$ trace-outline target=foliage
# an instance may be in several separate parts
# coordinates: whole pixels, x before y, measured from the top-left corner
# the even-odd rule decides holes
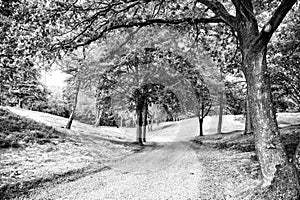
[[[38,22],[41,18],[38,17],[42,15],[40,8],[34,7],[32,3],[25,1],[16,1],[18,0],[8,1],[4,0],[0,2],[0,78],[1,82],[0,83],[1,95],[0,104],[6,104],[14,105],[19,103],[21,107],[23,103],[30,107],[37,101],[44,101],[47,95],[47,91],[43,88],[45,87],[39,83],[39,69],[34,65],[34,61],[38,59],[33,57],[44,50],[42,50],[46,45],[46,34],[42,34],[42,28]]]
[[[34,105],[31,110],[48,113],[51,114],[59,116],[66,118],[68,118],[70,114],[69,109],[67,105],[64,101],[60,100],[55,101],[51,100],[49,100],[45,102],[39,102],[35,104]]]
[[[122,99],[124,102],[117,101],[119,106],[122,105],[131,105],[131,109],[144,104],[143,102],[140,102],[136,99],[144,100],[149,99],[146,101],[150,104],[154,103],[159,104],[169,104],[162,107],[167,108],[173,104],[178,111],[178,105],[184,106],[186,111],[189,109],[196,109],[191,105],[200,103],[204,101],[210,102],[208,98],[207,100],[201,98],[202,93],[206,93],[204,89],[206,86],[202,77],[198,69],[182,57],[177,55],[174,55],[170,52],[153,48],[145,48],[144,50],[139,52],[133,51],[121,57],[120,62],[114,66],[110,68],[102,75],[100,91],[101,91],[98,102],[106,98],[107,95],[115,99]],[[168,94],[174,97],[171,98],[166,98],[166,94],[159,92],[160,91],[173,91]],[[193,99],[199,99],[192,104]],[[128,93],[134,95],[128,97]],[[161,101],[160,99],[165,99],[165,101]],[[129,101],[125,100],[129,97]],[[141,96],[137,95],[138,92]]]
[[[272,42],[269,55],[269,59],[273,86],[273,91],[275,103],[279,109],[284,110],[288,108],[295,111],[300,109],[300,71],[299,67],[300,61],[300,35],[299,28],[300,30],[299,22],[300,24],[299,4],[297,8],[296,6],[292,11],[277,35]]]
[[[246,113],[245,112],[246,100],[246,90],[245,81],[244,83],[242,82],[237,83],[233,81],[226,81],[225,85],[226,91],[225,89],[226,95],[226,101],[227,99],[226,105],[226,109],[229,114],[237,115]]]
[[[14,105],[18,104],[21,108],[23,104],[30,108],[32,107],[35,102],[45,101],[47,97],[48,93],[44,86],[39,82],[39,72],[28,59],[23,65],[17,66],[9,66],[0,69],[1,83],[0,82],[1,94],[2,94],[0,103],[4,105]]]

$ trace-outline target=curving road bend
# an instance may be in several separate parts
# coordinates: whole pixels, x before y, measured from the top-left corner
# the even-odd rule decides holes
[[[189,140],[196,136],[197,130],[195,123],[195,119],[190,119],[179,123],[175,123],[167,128],[161,130],[159,134],[149,139],[148,146],[144,152],[137,153],[111,165],[111,169],[90,175],[72,182],[60,184],[42,191],[30,197],[30,199],[61,199],[65,200],[70,199],[106,200],[111,199],[142,199],[146,200],[159,199],[198,199],[199,195],[200,181],[200,177],[204,176],[201,165],[194,151],[190,146]]]

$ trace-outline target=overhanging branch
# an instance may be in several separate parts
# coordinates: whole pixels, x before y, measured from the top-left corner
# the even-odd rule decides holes
[[[142,27],[157,24],[168,24],[177,25],[186,23],[189,24],[210,23],[224,23],[224,20],[218,17],[213,17],[211,18],[191,18],[171,19],[164,19],[160,18],[152,19],[148,19],[140,21],[131,21],[119,23],[118,22],[112,23],[108,23],[107,25],[103,27],[99,27],[99,29],[103,28],[102,29],[98,34],[83,42],[72,46],[72,44],[71,43],[75,41],[73,39],[71,42],[69,41],[63,44],[59,43],[55,45],[53,49],[64,47],[68,48],[69,47],[73,46],[72,47],[76,48],[82,46],[88,45],[98,40],[103,37],[104,34],[110,31],[123,28]]]
[[[233,28],[237,27],[236,26],[236,18],[234,16],[230,15],[226,9],[223,4],[216,0],[197,0],[197,2],[201,3],[209,8],[216,16],[221,18],[224,22]]]
[[[293,6],[297,1],[298,0],[283,0],[274,13],[270,20],[266,23],[261,31],[259,36],[256,40],[254,44],[257,48],[258,49],[260,49],[268,43],[271,38],[273,34],[277,29],[279,25],[280,25],[284,18],[291,9]]]

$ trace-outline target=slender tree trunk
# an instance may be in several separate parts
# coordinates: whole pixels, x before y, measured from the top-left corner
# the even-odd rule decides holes
[[[219,100],[219,117],[218,121],[217,134],[222,134],[222,130],[223,114],[223,109],[224,105],[223,100],[223,89],[220,93]]]
[[[121,115],[120,120],[120,126],[122,129],[123,125],[123,117]]]
[[[70,116],[69,117],[67,124],[65,128],[67,129],[71,129],[71,126],[75,115],[75,111],[72,111]]]
[[[96,117],[96,123],[95,121],[94,127],[99,127],[100,125],[102,114],[102,109],[99,109],[97,112],[97,117],[96,115],[97,119]]]
[[[150,125],[148,126],[148,130],[151,131],[153,130],[153,125],[154,121],[153,120],[153,116],[150,116]]]
[[[23,108],[23,101],[24,100],[20,99],[18,101],[18,106],[19,108]]]
[[[250,96],[247,94],[246,101],[245,112],[246,118],[245,123],[245,127],[244,134],[252,134],[253,132],[253,127],[252,120],[250,114],[249,101],[248,97]]]
[[[219,98],[219,117],[217,130],[217,134],[222,134],[222,129],[223,115],[224,101],[223,103],[224,99],[223,101],[224,92],[223,87],[219,94],[220,95]],[[222,66],[220,66],[220,82],[224,81],[223,80],[223,73]]]
[[[203,118],[199,116],[198,115],[199,125],[199,136],[203,136],[204,135],[203,132]]]
[[[66,127],[68,129],[70,129],[74,118],[77,104],[78,100],[78,96],[80,88],[80,81],[77,85],[75,96],[73,105],[72,110],[72,112],[70,116],[69,117]]]
[[[264,183],[263,187],[266,191],[264,199],[273,200],[273,199],[296,200],[299,196],[299,184],[295,166],[288,162],[287,156],[280,135],[274,112],[273,113],[270,88],[269,72],[267,70],[266,58],[267,44],[261,49],[250,49],[244,50],[244,65],[246,68],[246,72],[249,95],[249,109],[251,117],[253,121],[253,128],[255,136],[255,144],[258,158],[261,168]]]
[[[148,107],[147,102],[144,106],[144,110],[143,123],[143,134],[142,136],[143,142],[146,142],[146,134],[148,122],[147,120],[148,114]]]
[[[138,109],[136,110],[137,116],[137,123],[136,138],[136,142],[140,143],[139,144],[143,145],[142,134],[143,119],[143,115],[141,114],[143,114],[142,109]]]

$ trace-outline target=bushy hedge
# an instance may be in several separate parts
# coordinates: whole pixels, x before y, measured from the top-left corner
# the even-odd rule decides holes
[[[51,114],[63,117],[68,118],[70,114],[69,109],[66,105],[62,103],[52,102],[38,102],[38,103],[31,107],[31,110],[48,113]]]

